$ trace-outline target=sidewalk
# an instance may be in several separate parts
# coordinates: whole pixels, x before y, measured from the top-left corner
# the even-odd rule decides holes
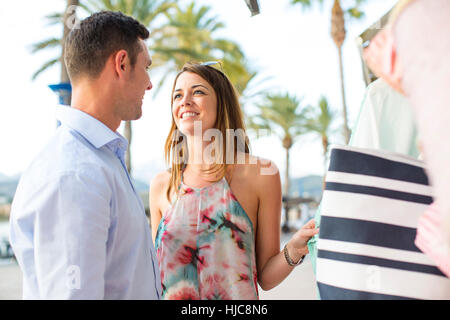
[[[290,275],[279,285],[270,291],[264,291],[259,288],[260,300],[317,300],[315,279],[310,259],[306,258],[302,264],[294,269]]]
[[[315,280],[311,262],[308,255],[304,262],[299,266],[295,268],[292,272],[280,285],[269,291],[264,291],[260,288],[258,288],[261,301],[262,300],[317,300]],[[19,266],[15,263],[11,264],[5,265],[0,265],[0,300],[13,300],[22,299],[22,274]],[[287,241],[292,235],[290,234],[282,234],[281,249]]]
[[[3,265],[0,264],[0,300],[17,300],[22,299],[22,273],[18,265],[14,262],[13,264]]]
[[[316,283],[311,261],[308,255],[300,266],[295,267],[291,273],[281,284],[269,291],[264,291],[260,288],[258,288],[261,301],[262,300],[317,300]],[[293,236],[292,232],[287,234],[281,233],[281,243],[280,248],[283,248],[286,242]]]
[[[296,268],[279,286],[269,291],[264,291],[260,288],[258,288],[261,301],[262,300],[312,300],[316,299],[315,281],[310,260],[309,259],[305,259],[304,263]],[[22,299],[22,274],[17,264],[5,266],[0,266],[0,300],[18,300]]]

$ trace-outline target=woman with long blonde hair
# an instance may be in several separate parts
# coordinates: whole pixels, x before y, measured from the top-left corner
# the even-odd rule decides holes
[[[313,221],[309,222],[294,235],[281,252],[280,245],[281,186],[278,168],[270,161],[258,158],[250,154],[243,118],[236,91],[224,73],[208,64],[187,63],[176,77],[172,91],[172,124],[165,146],[165,157],[171,169],[160,173],[153,179],[150,189],[150,204],[152,232],[159,262],[164,299],[258,299],[257,282],[263,290],[268,290],[280,284],[308,252],[307,241],[318,232]]]

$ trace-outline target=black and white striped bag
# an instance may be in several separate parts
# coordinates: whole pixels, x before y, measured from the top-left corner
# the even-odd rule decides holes
[[[316,276],[321,299],[450,299],[450,280],[436,266],[433,262],[414,245],[418,220],[432,200],[432,195],[423,163],[410,157],[373,150],[343,146],[334,146],[331,151],[329,167],[326,178],[326,185],[321,204],[321,215]]]

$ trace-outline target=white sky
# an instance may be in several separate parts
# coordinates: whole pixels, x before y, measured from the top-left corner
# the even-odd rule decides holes
[[[261,14],[252,18],[243,0],[201,0],[197,4],[208,4],[212,7],[211,14],[215,15],[226,24],[226,29],[220,31],[219,35],[236,41],[241,45],[249,59],[261,71],[262,75],[272,77],[262,86],[276,92],[288,92],[304,98],[303,103],[317,103],[321,94],[326,94],[332,107],[340,112],[341,101],[337,50],[329,34],[331,1],[326,1],[322,10],[318,7],[309,11],[303,11],[300,6],[290,6],[288,0],[260,0]],[[31,44],[52,35],[59,36],[62,32],[61,26],[49,27],[43,17],[51,13],[64,10],[65,1],[61,0],[29,1],[9,1],[3,4],[0,13],[0,23],[2,74],[0,81],[0,173],[14,175],[25,170],[32,159],[54,133],[56,123],[54,113],[58,98],[46,85],[59,82],[60,69],[55,67],[44,73],[35,81],[31,82],[31,75],[48,59],[57,55],[57,51],[34,54],[30,52]],[[142,118],[133,124],[132,158],[136,176],[147,182],[156,172],[164,168],[163,147],[170,123],[170,85],[166,85],[155,99],[151,91],[145,95]],[[366,18],[361,21],[347,24],[347,38],[343,49],[346,90],[350,127],[356,119],[365,88],[362,76],[360,57],[354,39],[395,4],[396,0],[370,0],[364,7]],[[291,154],[291,177],[297,177],[309,174],[323,174],[322,148],[320,140],[306,137],[293,146]],[[284,152],[279,141],[274,136],[251,141],[253,154],[273,160],[284,172]],[[344,5],[354,1],[343,1]],[[156,75],[152,80],[157,83]],[[330,142],[339,142],[334,138]]]

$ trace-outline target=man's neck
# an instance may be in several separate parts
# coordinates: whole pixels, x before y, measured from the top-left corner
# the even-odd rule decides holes
[[[73,86],[71,107],[75,108],[88,114],[101,122],[114,132],[120,127],[121,120],[115,117],[111,96],[107,92],[104,87],[99,87],[92,83],[83,82]]]

